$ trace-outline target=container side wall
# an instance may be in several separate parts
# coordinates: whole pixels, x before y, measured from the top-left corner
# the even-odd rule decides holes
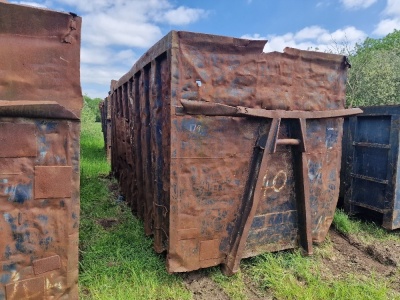
[[[346,70],[343,56],[287,48],[283,53],[261,53],[265,42],[184,32],[171,32],[148,51],[116,84],[113,95],[133,77],[133,82],[131,123],[130,130],[136,175],[137,201],[137,214],[144,219],[146,234],[154,234],[156,252],[167,250],[167,267],[170,272],[183,272],[225,263],[233,254],[232,249],[239,239],[245,246],[239,258],[265,252],[297,247],[303,233],[304,205],[310,213],[310,239],[317,242],[323,240],[331,223],[339,192],[339,178],[343,119],[339,118],[283,120],[279,124],[277,135],[279,139],[291,140],[300,131],[304,147],[276,146],[276,153],[266,153],[260,142],[277,123],[270,119],[236,115],[191,115],[186,113],[181,103],[181,99],[258,109],[274,110],[281,113],[294,110],[315,112],[344,109]],[[258,174],[257,185],[262,191],[255,191],[260,199],[250,200],[257,204],[249,231],[242,235],[238,230],[248,219],[244,214],[250,204],[248,186],[254,186],[247,181],[255,174],[253,163],[259,153],[264,160],[262,173]],[[306,199],[298,206],[301,199],[297,194],[300,180],[304,183]],[[116,174],[127,166],[118,165]],[[301,152],[301,163],[297,162]]]
[[[80,27],[82,18],[63,13],[29,7],[0,3],[0,75],[0,180],[0,299],[10,300],[25,299],[78,299],[78,257],[80,202],[80,168],[79,164],[80,150],[80,123],[79,119],[82,100],[79,78]]]
[[[350,149],[345,158],[349,165],[346,169],[346,177],[351,178],[350,185],[345,185],[345,197],[344,202],[346,211],[353,214],[367,214],[376,221],[381,222],[383,227],[390,230],[400,228],[399,218],[398,191],[398,160],[399,126],[398,128],[400,110],[399,106],[378,106],[374,107],[363,107],[364,114],[348,119],[355,125],[347,127],[349,139],[347,147]]]
[[[55,101],[78,116],[82,107],[80,79],[80,40],[81,18],[73,16],[67,13],[61,13],[4,3],[0,3],[0,9],[2,16],[0,23],[0,36],[3,44],[8,47],[1,47],[0,58],[1,63],[0,71],[2,75],[0,79],[0,99],[12,101],[24,100],[29,101]],[[36,20],[31,23],[26,20]],[[51,93],[48,92],[51,86]]]
[[[171,227],[168,269],[172,272],[187,271],[218,264],[225,261],[232,243],[232,233],[236,223],[241,217],[240,209],[253,152],[259,133],[260,119],[180,115],[176,113],[171,115],[171,144],[172,148],[171,183]],[[181,99],[203,101],[228,105],[277,110],[294,110],[313,111],[343,109],[346,72],[342,64],[342,57],[288,49],[283,53],[262,54],[259,45],[248,44],[248,48],[234,39],[221,39],[217,41],[212,37],[178,32],[172,76],[172,104],[179,108]],[[266,174],[259,174],[265,177],[265,189],[250,230],[243,257],[256,255],[265,251],[273,251],[297,247],[298,233],[298,214],[294,189],[293,155],[291,147],[279,146],[275,154],[268,156],[270,163]],[[309,190],[312,219],[312,239],[318,243],[323,240],[331,224],[338,197],[342,131],[342,119],[307,120],[306,135]],[[290,131],[283,122],[280,133],[282,138],[292,136]],[[283,186],[275,189],[271,188],[274,181]]]

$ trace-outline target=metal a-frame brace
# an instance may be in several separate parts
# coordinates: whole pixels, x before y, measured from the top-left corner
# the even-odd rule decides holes
[[[277,145],[288,145],[294,147],[294,174],[297,199],[296,198],[298,212],[300,244],[306,255],[311,255],[313,252],[311,226],[310,187],[307,179],[308,173],[306,134],[307,119],[335,118],[362,113],[359,108],[323,111],[293,111],[275,110],[255,109],[240,106],[236,107],[214,103],[190,100],[181,100],[184,109],[178,113],[198,115],[221,116],[254,117],[272,120],[268,131],[264,123],[261,127],[261,133],[258,138],[255,147],[248,179],[241,205],[241,215],[232,234],[230,248],[223,270],[225,274],[230,275],[236,273],[239,269],[240,262],[245,248],[246,242],[259,202],[262,197],[264,183],[262,177],[258,174],[264,174],[268,167],[266,156],[276,152]],[[283,139],[278,138],[282,119],[288,119],[292,137]]]

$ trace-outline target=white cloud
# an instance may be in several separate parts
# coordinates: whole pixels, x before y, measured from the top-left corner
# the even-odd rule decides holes
[[[130,11],[133,14],[137,15],[141,13],[153,10],[161,10],[168,9],[172,7],[168,0],[136,0],[132,1],[124,0],[93,0],[89,1],[73,0],[54,0],[57,2],[62,4],[66,4],[70,6],[76,7],[80,11],[85,13],[108,12],[114,12],[124,8],[129,11],[132,8],[135,10]]]
[[[363,9],[367,8],[376,2],[378,0],[340,0],[340,2],[344,5],[346,9]]]
[[[97,85],[93,84],[95,85],[87,85],[84,90],[82,94],[90,97],[94,99],[94,98],[98,98],[103,99],[107,96],[108,91],[110,90],[109,87],[110,85],[107,86],[103,85]]]
[[[331,32],[319,26],[310,26],[302,29],[295,33],[290,32],[282,35],[271,35],[266,37],[269,41],[264,48],[264,52],[278,51],[282,52],[285,47],[291,47],[306,50],[313,50],[333,52],[339,52],[345,49],[349,50],[354,47],[355,43],[360,42],[366,38],[366,34],[364,32],[353,27],[347,27]],[[245,35],[241,38],[261,37],[260,33],[251,35]]]
[[[311,27],[306,27],[297,32],[295,36],[295,39],[300,40],[311,39],[315,39],[319,37],[320,35],[325,34],[328,32],[327,30],[322,28],[318,26],[309,26]]]
[[[115,63],[122,64],[129,66],[132,66],[135,61],[137,57],[134,52],[130,49],[126,49],[118,51],[112,49],[108,47],[89,47],[85,46],[81,48],[81,63],[84,64],[106,65]]]
[[[377,24],[373,33],[374,34],[379,36],[383,36],[393,32],[394,29],[400,29],[400,1],[398,0],[387,0],[387,4],[385,10],[384,8],[383,15],[390,17],[382,20]]]
[[[97,0],[90,2],[74,0],[57,0],[71,5],[73,4],[86,13],[83,16],[84,21],[83,26],[83,37],[86,42],[99,46],[116,45],[147,48],[154,44],[162,35],[159,24],[178,25],[187,25],[207,16],[208,12],[202,9],[191,8],[183,6],[175,7],[168,1],[164,0],[137,0],[133,1],[123,0]]]
[[[122,17],[116,18],[111,14],[101,13],[96,15],[88,15],[84,17],[83,32],[83,38],[85,42],[98,46],[119,45],[133,47],[140,47],[145,48],[150,46],[162,36],[161,29],[157,26],[148,22],[144,21],[141,22],[134,18],[130,20]]]
[[[10,3],[25,5],[35,7],[42,8],[46,8],[46,5],[41,3],[26,1],[10,1]]]
[[[384,36],[394,31],[394,29],[400,29],[400,18],[395,18],[393,19],[385,19],[380,21],[373,32],[376,35],[380,36]]]
[[[109,86],[112,79],[117,80],[130,70],[124,66],[102,65],[97,65],[81,64],[81,81],[85,83],[89,83],[100,84],[107,86]]]
[[[240,37],[244,39],[255,40],[267,40],[267,37],[261,36],[260,34],[256,33],[251,35],[249,34],[247,34]]]
[[[339,29],[331,33],[327,32],[326,32],[317,38],[318,42],[326,44],[339,43],[353,43],[362,40],[364,40],[367,36],[363,31],[359,30],[352,26],[351,26],[340,29]]]
[[[384,11],[385,14],[391,16],[395,16],[400,17],[400,1],[398,0],[388,0],[387,3],[387,5]]]
[[[138,57],[133,48],[140,48],[139,52],[150,47],[163,36],[161,25],[186,25],[207,17],[208,13],[206,10],[177,5],[171,0],[93,0],[89,1],[73,0],[51,0],[61,6],[66,6],[82,14],[82,19],[81,78],[84,93],[87,93],[86,87],[96,96],[100,94],[93,91],[105,91],[101,86],[109,86],[111,79],[118,79],[132,67]]]
[[[161,14],[159,21],[165,21],[170,24],[173,25],[185,25],[198,21],[201,17],[206,17],[208,13],[205,10],[201,9],[188,8],[183,6],[177,7],[179,8],[169,10]]]
[[[331,2],[334,1],[335,3],[333,4],[337,4],[336,3],[336,0],[323,0],[318,2],[317,1],[316,8],[325,8],[330,6],[334,3]]]

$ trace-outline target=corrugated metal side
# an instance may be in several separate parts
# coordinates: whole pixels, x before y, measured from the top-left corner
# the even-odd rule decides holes
[[[149,235],[154,234],[154,247],[157,252],[162,252],[167,249],[169,232],[169,196],[170,132],[170,80],[171,76],[170,65],[170,34],[154,46],[147,52],[153,55],[146,54],[132,69],[117,82],[112,82],[111,89],[111,133],[112,169],[114,174],[119,180],[122,192],[133,211],[144,221],[145,232]]]
[[[311,207],[310,234],[316,243],[323,240],[331,223],[339,191],[339,178],[342,130],[342,118],[312,119],[301,121],[304,126],[304,142],[308,150],[299,158],[298,151],[289,146],[278,146],[275,154],[264,154],[268,166],[259,174],[264,181],[257,211],[248,234],[239,235],[242,220],[247,221],[243,212],[252,204],[246,202],[248,179],[253,170],[257,145],[262,137],[267,135],[273,123],[270,119],[239,116],[188,115],[182,110],[181,99],[281,111],[322,111],[343,109],[346,72],[342,56],[288,49],[283,53],[261,54],[265,41],[254,41],[185,32],[171,32],[147,52],[119,81],[112,85],[112,144],[113,170],[123,190],[128,191],[121,172],[126,171],[127,156],[132,155],[134,170],[129,181],[135,181],[130,204],[144,220],[146,234],[154,234],[156,252],[168,251],[167,266],[170,272],[188,271],[220,264],[226,264],[238,239],[244,238],[246,246],[239,258],[265,252],[297,247],[300,233],[299,225],[304,217],[301,206]],[[132,91],[128,90],[131,108],[127,118],[129,126],[124,128],[121,122],[119,99],[124,99],[118,91],[131,81]],[[282,120],[279,138],[291,138],[299,129],[296,120]],[[298,176],[307,181],[306,203],[300,203]],[[133,152],[119,150],[124,145],[120,137],[127,134],[128,129]]]

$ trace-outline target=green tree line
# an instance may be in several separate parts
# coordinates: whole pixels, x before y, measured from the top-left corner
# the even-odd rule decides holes
[[[379,105],[389,105],[400,104],[400,30],[393,30],[395,31],[380,39],[367,38],[363,43],[357,44],[349,56],[352,67],[349,69],[346,95],[348,107]]]

